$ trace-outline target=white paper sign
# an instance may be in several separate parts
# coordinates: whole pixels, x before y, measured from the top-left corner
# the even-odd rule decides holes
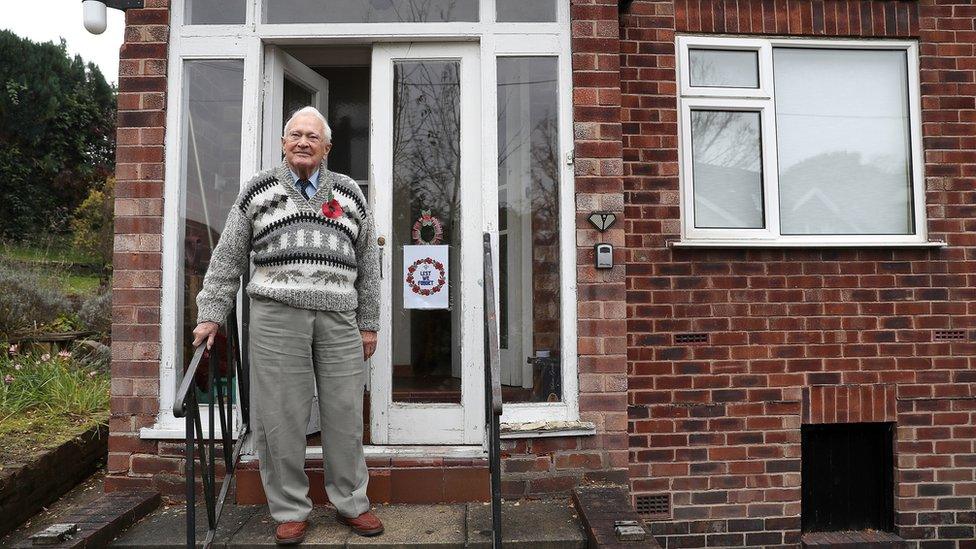
[[[449,271],[448,259],[449,245],[404,245],[403,250],[403,283],[404,309],[447,309],[449,305]]]

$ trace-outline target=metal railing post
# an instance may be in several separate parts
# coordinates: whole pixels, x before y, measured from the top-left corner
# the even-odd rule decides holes
[[[486,335],[485,350],[485,359],[486,426],[489,451],[489,462],[492,502],[492,544],[495,549],[502,548],[500,452],[500,418],[502,414],[502,401],[500,379],[500,361],[497,317],[495,307],[495,292],[491,242],[490,233],[483,234],[484,248],[484,283],[485,331]]]
[[[248,420],[247,365],[242,363],[237,332],[236,311],[231,311],[225,324],[226,346],[216,345],[208,352],[203,344],[195,349],[177,393],[173,411],[175,417],[185,417],[186,499],[186,547],[196,547],[196,472],[198,464],[207,516],[208,531],[203,546],[210,547],[214,540],[221,511],[249,430]],[[233,432],[233,382],[235,378],[241,383],[238,402],[241,407],[241,427],[235,444]],[[216,487],[217,414],[221,431],[219,439],[225,470],[218,495]],[[206,435],[202,424],[201,409],[195,394],[198,389],[205,389],[208,395],[207,411],[208,415]],[[207,358],[206,387],[201,387],[197,379],[200,365]],[[221,353],[224,359],[224,372],[220,371]]]

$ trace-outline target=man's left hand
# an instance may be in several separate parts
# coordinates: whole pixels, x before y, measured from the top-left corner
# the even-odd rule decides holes
[[[364,359],[365,360],[369,359],[375,352],[377,344],[377,333],[374,331],[360,331],[363,343]]]

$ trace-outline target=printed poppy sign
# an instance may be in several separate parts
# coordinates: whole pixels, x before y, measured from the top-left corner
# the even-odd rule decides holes
[[[447,309],[449,292],[448,245],[403,245],[404,287],[403,294],[404,298],[403,307],[407,309]]]

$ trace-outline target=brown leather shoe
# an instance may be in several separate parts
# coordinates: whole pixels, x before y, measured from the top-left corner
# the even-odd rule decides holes
[[[337,517],[338,521],[351,527],[353,532],[361,536],[375,536],[383,533],[384,529],[383,525],[379,518],[372,513],[368,511],[355,518],[349,518],[337,513]]]
[[[305,538],[307,528],[309,523],[306,521],[297,521],[293,522],[284,522],[278,525],[275,530],[275,540],[278,545],[294,545],[302,543]]]

